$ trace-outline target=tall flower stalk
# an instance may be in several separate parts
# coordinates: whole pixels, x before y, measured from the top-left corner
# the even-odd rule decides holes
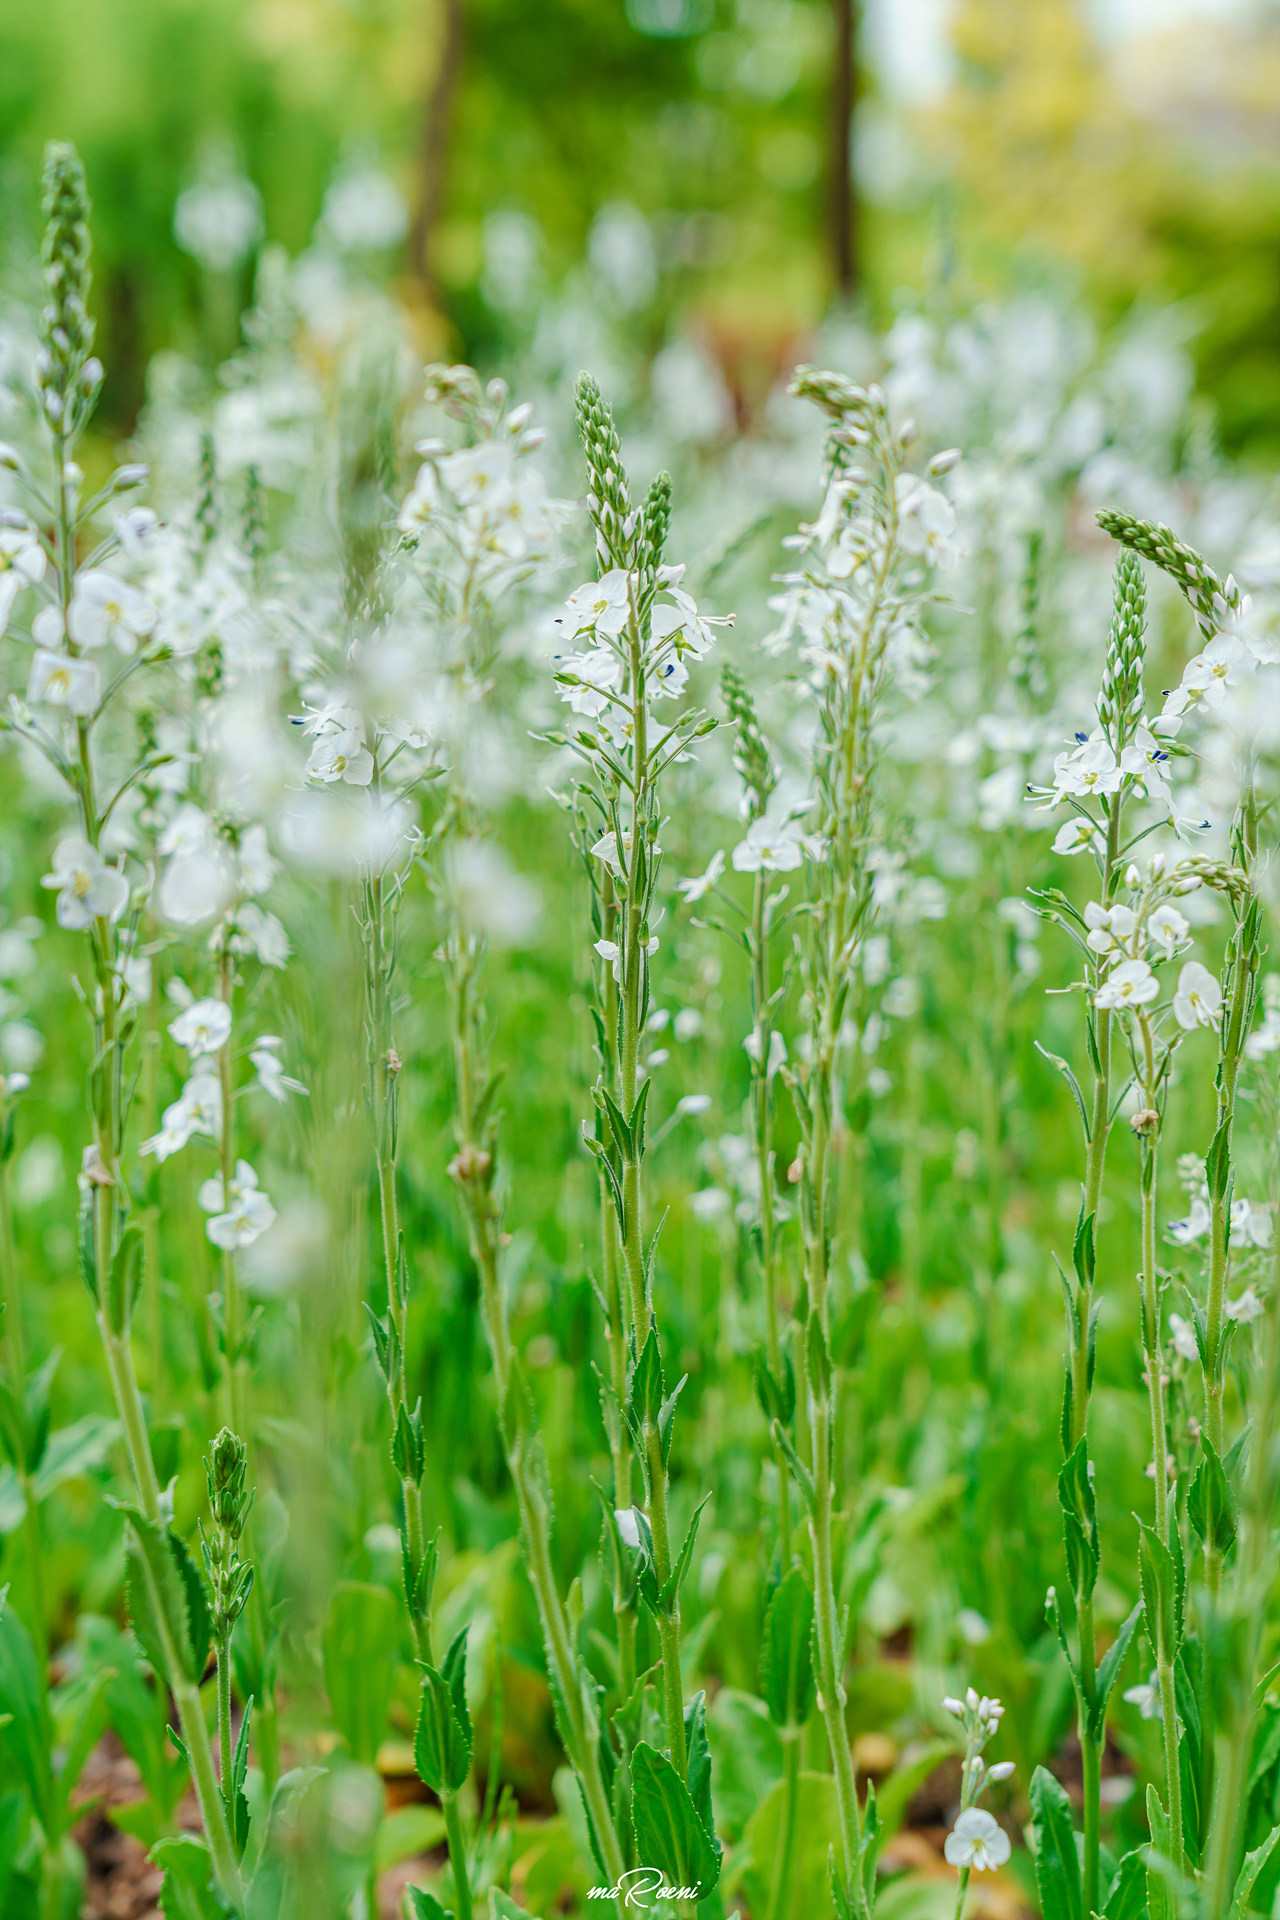
[[[129,1507],[133,1577],[146,1595],[155,1653],[174,1696],[217,1883],[235,1910],[242,1908],[242,1887],[200,1702],[196,1644],[180,1596],[181,1567],[190,1557],[170,1529],[170,1516],[157,1481],[131,1346],[133,1312],[140,1282],[142,1229],[129,1221],[128,1191],[121,1167],[133,1080],[125,1065],[138,1020],[126,973],[141,908],[123,871],[108,861],[103,839],[118,801],[155,763],[151,754],[138,761],[108,795],[95,747],[95,730],[122,684],[145,656],[140,650],[156,620],[146,598],[98,565],[77,570],[77,537],[108,498],[146,477],[140,469],[120,469],[101,495],[83,503],[75,450],[102,387],[102,366],[92,355],[93,327],[87,313],[90,247],[88,195],[75,150],[55,143],[46,153],[43,267],[48,301],[40,320],[39,397],[52,448],[51,491],[22,474],[51,531],[31,540],[28,579],[42,587],[44,602],[31,627],[35,650],[28,698],[64,715],[61,729],[13,698],[7,725],[46,758],[74,794],[80,833],[58,845],[47,884],[57,892],[60,925],[86,934],[90,976],[82,992],[94,1040],[88,1092],[93,1134],[81,1171],[81,1265],[94,1305],[135,1489]],[[112,641],[126,662],[104,690],[95,651]]]
[[[804,1326],[803,1369],[810,1447],[804,1462],[778,1420],[773,1433],[788,1455],[807,1507],[813,1556],[817,1693],[835,1776],[841,1846],[832,1874],[839,1910],[865,1917],[873,1904],[877,1822],[859,1806],[845,1717],[848,1620],[839,1607],[834,1535],[839,1501],[835,1440],[837,1385],[830,1349],[837,1132],[841,1131],[840,1065],[853,969],[872,917],[871,850],[876,823],[874,713],[896,666],[916,663],[923,649],[918,620],[929,590],[905,577],[916,557],[930,566],[951,564],[954,515],[946,497],[904,464],[915,430],[894,428],[883,392],[832,375],[801,369],[791,391],[815,402],[828,417],[828,477],[822,514],[791,543],[800,554],[800,570],[785,578],[784,620],[773,643],[781,649],[796,636],[816,708],[812,828],[823,850],[810,866],[807,936],[801,944],[800,970],[807,1024],[807,1053],[788,1077],[800,1125],[799,1192],[804,1282],[797,1315]],[[955,455],[935,460],[930,474],[947,470]]]

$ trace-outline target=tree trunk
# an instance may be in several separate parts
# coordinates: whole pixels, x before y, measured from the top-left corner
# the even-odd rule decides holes
[[[851,143],[857,100],[857,0],[833,0],[835,35],[833,74],[828,220],[833,277],[838,298],[846,302],[856,294],[860,285],[859,221],[851,158]]]
[[[409,271],[435,293],[436,279],[431,255],[434,235],[441,215],[447,174],[453,116],[462,72],[465,28],[465,0],[443,0],[442,32],[436,72],[426,105],[420,145],[420,180],[418,204],[409,235]]]

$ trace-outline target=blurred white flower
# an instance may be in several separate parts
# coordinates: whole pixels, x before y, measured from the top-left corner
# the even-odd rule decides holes
[[[322,211],[322,226],[337,247],[351,251],[385,251],[400,244],[408,230],[409,215],[405,199],[393,179],[381,169],[367,164],[341,174],[326,191]]]
[[[81,837],[66,838],[55,849],[52,872],[42,877],[41,886],[57,891],[56,914],[59,925],[72,931],[87,928],[96,917],[116,922],[124,912],[129,900],[129,885],[124,875],[115,868],[106,865],[100,852]]]
[[[699,876],[683,878],[676,882],[676,891],[681,894],[688,904],[692,904],[703,898],[717,882],[725,867],[726,857],[723,850],[717,849],[703,873]],[[677,1034],[679,1020],[681,1016],[677,1016]]]
[[[94,711],[100,696],[100,678],[97,665],[92,661],[40,648],[33,654],[27,690],[27,700],[65,707],[74,714],[85,718]]]
[[[899,538],[903,551],[921,556],[928,565],[947,570],[953,569],[962,555],[952,539],[956,525],[955,509],[947,497],[914,475],[898,474],[895,486],[899,517]]]
[[[37,583],[43,578],[46,562],[45,553],[33,529],[28,527],[0,525],[0,633],[7,625],[17,596],[26,587]]]
[[[192,1002],[169,1026],[168,1030],[172,1038],[187,1050],[193,1063],[204,1057],[217,1053],[229,1039],[232,1027],[231,1008],[220,998],[208,997]]]
[[[1231,1242],[1235,1245],[1265,1248],[1272,1244],[1272,1213],[1269,1207],[1257,1205],[1243,1198],[1233,1201],[1230,1211],[1230,1230]]]
[[[1204,1200],[1198,1198],[1193,1201],[1189,1215],[1182,1219],[1170,1222],[1166,1230],[1168,1237],[1177,1244],[1188,1245],[1203,1237],[1209,1231],[1211,1224],[1210,1210]]]
[[[174,209],[173,228],[177,244],[210,272],[228,272],[242,261],[262,234],[261,200],[256,188],[246,179],[230,174],[197,182],[180,193]]]
[[[784,1036],[774,1028],[770,1033],[769,1055],[766,1078],[772,1079],[787,1061],[787,1049]],[[749,1057],[758,1064],[761,1057],[761,1037],[759,1029],[755,1028],[745,1038],[742,1043]]]
[[[1127,1689],[1122,1697],[1126,1703],[1137,1706],[1143,1719],[1152,1720],[1159,1718],[1161,1714],[1161,1702],[1158,1673],[1153,1670],[1145,1684],[1141,1683]]]
[[[516,871],[500,847],[488,840],[469,839],[451,844],[446,857],[446,876],[460,919],[496,945],[510,947],[527,944],[535,935],[541,915],[541,892],[533,881]]]
[[[186,1083],[178,1100],[164,1111],[160,1132],[142,1142],[139,1150],[143,1154],[154,1154],[159,1161],[163,1161],[184,1147],[196,1133],[216,1139],[220,1132],[222,1121],[222,1099],[220,1082],[216,1074],[202,1073],[193,1076]]]
[[[1169,1325],[1171,1341],[1176,1353],[1185,1360],[1194,1361],[1200,1356],[1194,1326],[1183,1317],[1173,1312],[1169,1316]]]
[[[1224,1310],[1227,1319],[1244,1324],[1251,1324],[1261,1318],[1265,1310],[1262,1302],[1253,1286],[1248,1286],[1241,1295],[1227,1302]]]
[[[73,641],[80,647],[93,650],[112,642],[124,656],[131,656],[136,652],[139,641],[150,635],[156,624],[157,610],[146,595],[103,569],[89,569],[78,573],[67,617],[68,630]]]
[[[225,1250],[233,1250],[251,1245],[271,1226],[276,1217],[275,1209],[266,1194],[259,1189],[256,1172],[248,1162],[238,1159],[234,1178],[229,1182],[229,1194],[225,1194],[221,1175],[215,1176],[201,1185],[197,1198],[202,1209],[213,1216],[206,1222],[206,1233],[212,1243]]]

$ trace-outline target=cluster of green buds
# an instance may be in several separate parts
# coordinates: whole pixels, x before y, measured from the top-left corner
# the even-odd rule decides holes
[[[721,668],[721,688],[728,717],[735,730],[733,765],[743,784],[742,812],[749,823],[763,817],[770,796],[777,783],[777,772],[771,761],[767,743],[759,725],[754,703],[749,690],[733,663],[726,659]]]
[[[73,146],[56,141],[47,147],[44,177],[44,208],[46,224],[42,250],[42,269],[48,300],[39,317],[40,351],[37,366],[41,404],[51,433],[65,442],[73,439],[90,417],[102,384],[103,366],[92,354],[94,324],[87,311],[90,282],[90,205],[82,163]]]
[[[1143,717],[1144,701],[1143,678],[1146,644],[1146,603],[1145,578],[1140,560],[1127,548],[1122,550],[1116,568],[1112,623],[1108,637],[1098,710],[1099,719],[1114,752],[1120,754]]]
[[[217,1434],[205,1463],[211,1523],[208,1533],[201,1524],[201,1549],[212,1598],[212,1624],[215,1639],[225,1645],[244,1609],[253,1586],[254,1572],[252,1563],[240,1557],[240,1543],[246,1529],[254,1495],[247,1483],[247,1451],[243,1439],[225,1427]]]
[[[1101,510],[1096,517],[1100,527],[1130,552],[1150,561],[1174,580],[1192,608],[1201,631],[1210,635],[1221,625],[1226,614],[1240,604],[1240,592],[1231,576],[1224,582],[1207,562],[1163,523],[1146,522],[1117,510]]]

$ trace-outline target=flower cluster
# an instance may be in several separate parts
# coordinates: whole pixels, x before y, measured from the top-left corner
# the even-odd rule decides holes
[[[975,1804],[988,1785],[1008,1780],[1015,1770],[1012,1762],[1002,1762],[990,1767],[982,1757],[984,1747],[997,1732],[1004,1709],[999,1700],[981,1696],[970,1686],[963,1699],[943,1697],[943,1708],[960,1721],[965,1733],[965,1752],[962,1768],[962,1806],[956,1824],[943,1845],[946,1861],[963,1872],[995,1870],[1009,1861],[1012,1850],[1009,1836],[989,1812]]]

